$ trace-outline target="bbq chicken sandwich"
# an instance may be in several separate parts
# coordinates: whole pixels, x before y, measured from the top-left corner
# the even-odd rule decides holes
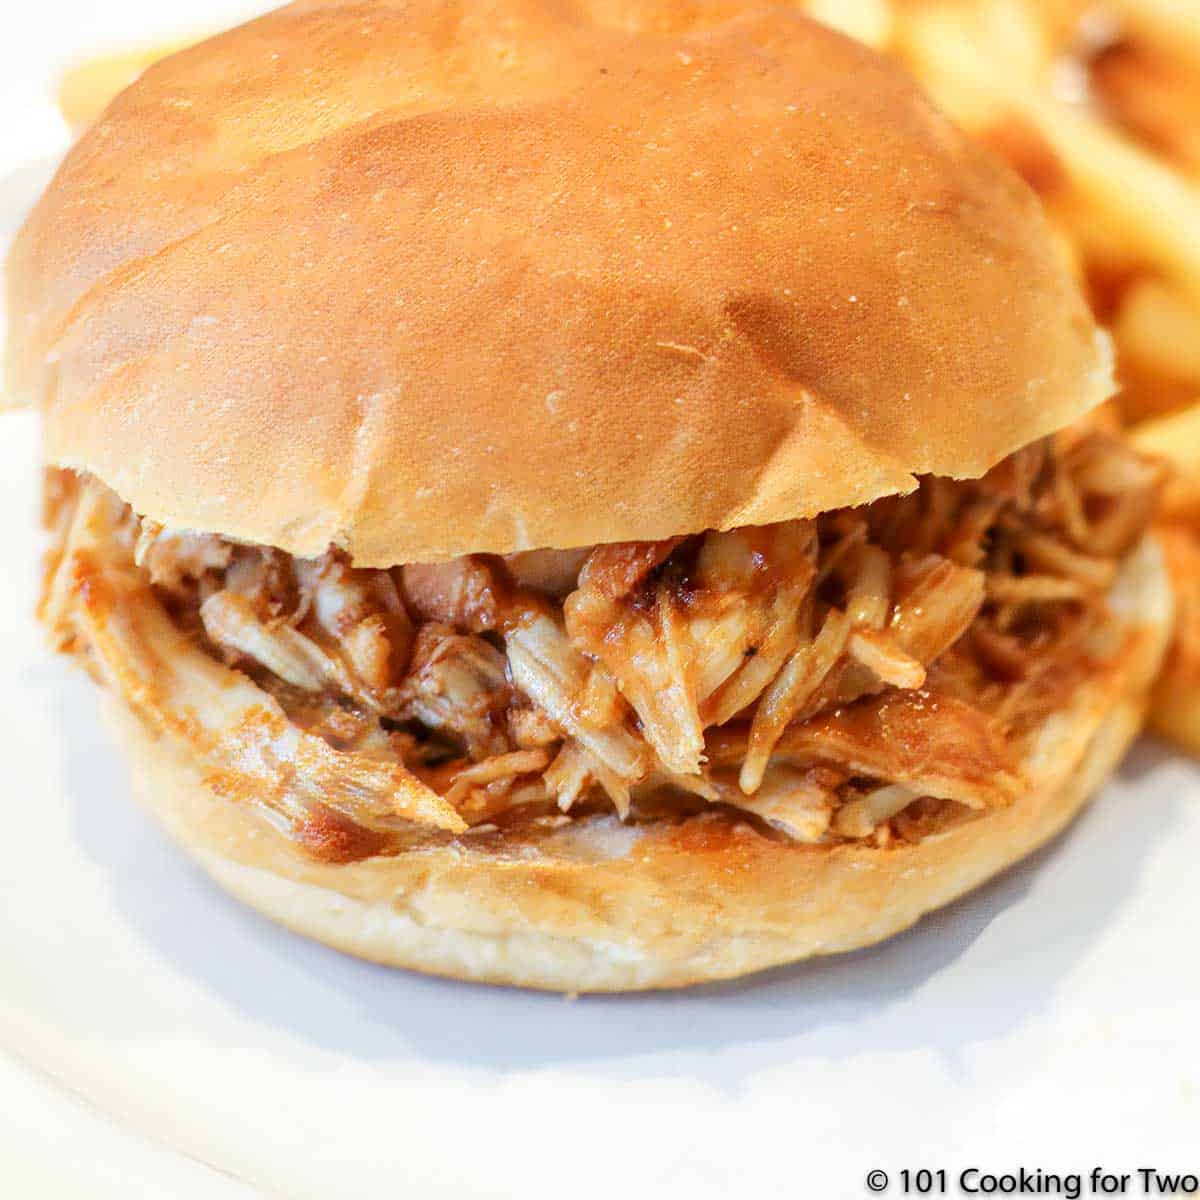
[[[70,153],[10,253],[10,386],[44,412],[50,554],[41,614],[54,639],[104,686],[146,804],[221,885],[276,920],[346,951],[417,970],[553,989],[616,990],[687,984],[877,942],[974,886],[1055,834],[1097,788],[1134,735],[1167,631],[1171,598],[1147,527],[1162,479],[1092,412],[1112,391],[1108,353],[1028,188],[945,120],[894,66],[777,4],[669,0],[308,0],[167,59],[119,97]]]

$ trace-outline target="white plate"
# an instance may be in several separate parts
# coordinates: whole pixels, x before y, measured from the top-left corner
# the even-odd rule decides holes
[[[718,1196],[862,1196],[868,1169],[890,1171],[894,1196],[903,1167],[992,1168],[1196,1170],[1200,1122],[1197,927],[1200,922],[1200,772],[1152,744],[1141,745],[1116,781],[1065,837],[991,886],[880,948],[735,984],[675,995],[565,1000],[410,977],[347,959],[276,929],[216,891],[131,804],[126,775],[99,728],[90,683],[46,653],[30,615],[36,586],[36,426],[30,415],[5,416],[0,449],[0,515],[8,557],[0,603],[0,804],[0,1184],[21,1184],[11,1195],[350,1196],[373,1190],[423,1196]],[[10,178],[0,198],[8,229],[43,167]],[[48,151],[58,133],[52,116],[31,100]],[[137,5],[107,3],[127,21]]]

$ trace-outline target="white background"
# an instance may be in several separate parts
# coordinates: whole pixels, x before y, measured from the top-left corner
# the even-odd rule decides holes
[[[694,993],[568,1001],[405,976],[346,959],[277,930],[218,893],[131,805],[124,771],[99,728],[89,684],[45,654],[31,618],[36,572],[36,422],[21,413],[4,417],[0,446],[0,519],[8,552],[0,598],[0,924],[0,1193],[15,1196],[352,1196],[371,1191],[414,1196],[863,1197],[869,1168],[897,1173],[906,1166],[1125,1170],[1147,1165],[1200,1172],[1200,1024],[1197,1001],[1200,900],[1200,772],[1146,743],[1066,837],[989,887],[879,949]],[[0,55],[0,231],[5,240],[66,139],[48,97],[60,66],[87,53],[213,26],[253,7],[227,3],[47,2],[6,12]]]

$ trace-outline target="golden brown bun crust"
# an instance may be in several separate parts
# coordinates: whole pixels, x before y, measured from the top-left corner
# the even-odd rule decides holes
[[[947,829],[918,843],[881,850],[861,844],[819,847],[781,843],[695,819],[677,827],[627,828],[611,817],[575,822],[515,852],[495,853],[484,837],[466,836],[452,845],[343,867],[316,863],[299,855],[285,839],[205,787],[194,768],[116,703],[111,708],[134,764],[134,783],[143,801],[222,886],[278,922],[347,952],[389,964],[468,979],[562,990],[622,990],[677,986],[733,976],[813,955],[851,950],[879,941],[967,891],[1046,841],[1069,821],[1115,766],[1140,726],[1148,687],[1164,653],[1172,604],[1158,549],[1148,542],[1126,571],[1118,601],[1139,629],[1129,652],[1078,690],[1069,709],[1047,720],[1025,765],[1034,787],[1014,806]]]
[[[45,405],[48,458],[90,470],[152,518],[313,555],[335,541],[365,565],[646,538],[803,516],[910,488],[913,473],[976,476],[1010,451],[1072,420],[1108,393],[1108,365],[1082,298],[1058,263],[1034,196],[1012,173],[942,119],[895,66],[780,6],[659,0],[490,0],[339,3],[313,1],[284,9],[162,62],[119,98],[70,154],[12,251],[10,381],[17,395]]]

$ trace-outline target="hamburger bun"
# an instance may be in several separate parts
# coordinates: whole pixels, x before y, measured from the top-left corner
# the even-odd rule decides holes
[[[114,102],[71,152],[18,238],[10,259],[10,390],[44,409],[48,461],[95,474],[141,513],[164,525],[200,529],[310,557],[336,544],[363,567],[667,536],[803,517],[912,489],[915,475],[977,476],[1008,453],[1068,423],[1111,393],[1110,364],[1078,289],[1060,265],[1033,192],[938,113],[903,73],[871,52],[777,4],[667,0],[481,0],[465,5],[314,1],[292,5],[157,64]]]
[[[161,62],[115,101],[71,153],[19,236],[10,260],[10,382],[44,412],[47,461],[101,481],[159,534],[188,530],[313,558],[336,546],[345,570],[686,535],[805,518],[915,489],[918,476],[970,478],[1085,414],[1112,392],[1110,358],[1028,187],[944,119],[896,67],[781,5],[643,0],[473,0],[463,3],[309,0]],[[921,840],[790,842],[727,807],[626,825],[604,815],[540,816],[519,828],[472,828],[442,795],[414,785],[449,814],[436,838],[395,805],[385,815],[417,824],[418,841],[339,866],[307,856],[226,779],[241,725],[223,742],[184,704],[163,718],[160,691],[186,689],[120,605],[134,595],[204,664],[202,698],[217,710],[236,683],[197,630],[162,613],[130,537],[108,595],[89,543],[59,573],[60,612],[84,611],[60,641],[87,656],[86,629],[110,634],[89,665],[146,718],[113,705],[144,802],[219,883],[272,918],[344,950],[387,963],[471,979],[567,990],[616,990],[689,984],[873,943],[948,902],[1053,836],[1094,791],[1135,734],[1166,637],[1171,602],[1156,545],[1147,541],[1125,561],[1107,611],[1093,585],[1107,647],[1021,746],[1024,792],[1009,806],[976,811],[947,804]],[[549,721],[554,744],[572,749],[575,694]],[[285,751],[272,764],[281,795],[305,768]],[[265,693],[262,726],[297,731]],[[389,753],[408,732],[374,724]],[[612,719],[636,736],[613,686]],[[353,792],[356,779],[336,773],[321,784]],[[329,704],[330,675],[310,691]]]

